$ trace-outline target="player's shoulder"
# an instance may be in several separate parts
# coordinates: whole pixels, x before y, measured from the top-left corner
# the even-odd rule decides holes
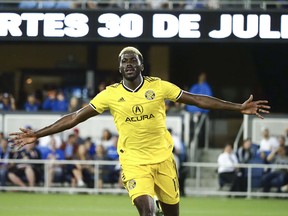
[[[157,82],[161,81],[161,78],[157,77],[147,76],[143,76],[144,80],[151,83],[154,82],[156,82],[159,81]]]
[[[116,92],[119,92],[119,87],[121,86],[121,82],[119,83],[115,83],[108,85],[107,85],[105,89],[98,94],[100,94],[105,97],[110,97],[118,93]]]
[[[116,89],[121,86],[121,82],[117,83],[114,83],[110,85],[107,86],[106,89]]]

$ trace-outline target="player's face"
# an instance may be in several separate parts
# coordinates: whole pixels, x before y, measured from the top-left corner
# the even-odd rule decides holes
[[[140,60],[138,55],[134,53],[130,52],[129,53],[125,53],[121,56],[119,66],[119,72],[122,74],[123,78],[129,81],[134,81],[140,74],[143,69],[143,65]]]

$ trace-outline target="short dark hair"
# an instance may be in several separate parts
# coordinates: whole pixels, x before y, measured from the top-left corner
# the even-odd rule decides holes
[[[119,62],[121,57],[124,53],[126,53],[131,52],[137,55],[138,55],[138,56],[142,64],[143,62],[143,57],[141,53],[137,48],[130,46],[123,48],[120,52],[118,58]]]

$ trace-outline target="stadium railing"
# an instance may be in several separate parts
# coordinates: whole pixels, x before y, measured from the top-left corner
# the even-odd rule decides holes
[[[255,9],[259,9],[266,10],[271,8],[275,9],[276,8],[285,8],[288,6],[288,2],[284,1],[262,0],[193,0],[189,1],[185,0],[167,0],[167,1],[160,2],[165,4],[165,6],[161,8],[157,7],[157,9],[172,9],[179,8],[179,5],[183,7],[184,6],[188,6],[187,9],[200,9],[204,8],[211,9],[240,9],[244,10]],[[43,2],[64,2],[75,3],[79,5],[83,9],[96,9],[98,8],[89,8],[88,3],[95,3],[95,4],[99,3],[107,5],[112,4],[116,5],[120,8],[125,9],[140,9],[137,6],[144,5],[141,9],[145,9],[145,8],[145,4],[147,8],[149,4],[154,2],[150,0],[144,1],[146,0],[132,0],[134,1],[126,0],[103,0],[99,1],[95,0],[61,0],[36,0],[33,2],[37,2],[37,8],[43,8]],[[13,7],[13,4],[17,4],[21,2],[21,0],[1,0],[0,3],[1,4],[8,7]]]
[[[248,198],[255,197],[288,197],[288,192],[279,193],[275,192],[273,186],[271,192],[265,192],[267,193],[262,192],[261,185],[258,184],[254,185],[253,181],[257,180],[259,183],[261,180],[261,176],[257,175],[255,180],[254,172],[252,171],[259,169],[263,170],[267,170],[275,168],[280,169],[288,169],[288,165],[263,164],[238,164],[236,168],[242,168],[246,169],[247,177],[247,190],[243,192],[232,192],[224,189],[224,190],[219,189],[218,179],[218,175],[215,174],[217,177],[213,178],[208,178],[209,181],[214,181],[215,184],[210,185],[206,186],[204,182],[205,182],[205,178],[204,169],[213,169],[217,173],[218,163],[190,162],[186,162],[182,164],[189,169],[191,169],[194,174],[193,180],[193,184],[187,185],[186,188],[186,195],[209,196],[244,196]]]
[[[88,161],[78,160],[62,161],[40,160],[19,160],[11,159],[7,160],[1,159],[0,163],[6,163],[43,164],[44,166],[44,179],[43,183],[35,187],[29,187],[5,186],[0,186],[0,190],[11,191],[31,191],[48,193],[51,192],[76,193],[82,193],[97,194],[101,193],[122,194],[127,193],[124,188],[112,188],[114,187],[97,188],[99,177],[99,166],[108,165],[119,165],[119,161]],[[194,184],[186,185],[185,187],[186,195],[191,196],[244,196],[248,198],[255,197],[288,197],[288,192],[279,193],[273,192],[266,193],[262,192],[261,188],[253,188],[252,181],[252,170],[257,168],[266,169],[270,169],[275,168],[280,169],[288,169],[287,165],[259,164],[239,164],[238,167],[247,169],[247,191],[243,192],[235,192],[225,191],[219,190],[218,186],[207,187],[207,186],[201,184],[205,177],[202,177],[202,171],[207,168],[216,170],[218,167],[218,163],[207,163],[187,162],[182,165],[185,167],[196,170],[194,177],[193,175]],[[63,187],[62,185],[54,186],[48,186],[48,180],[49,176],[48,167],[55,163],[60,164],[69,164],[94,165],[94,182],[95,180],[94,188],[82,188],[84,187],[76,188],[78,187],[72,188],[68,186]],[[218,182],[218,177],[209,180],[212,181]]]

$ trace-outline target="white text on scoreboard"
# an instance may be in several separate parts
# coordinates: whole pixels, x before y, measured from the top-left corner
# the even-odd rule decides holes
[[[40,36],[46,38],[84,38],[88,36],[94,38],[138,38],[140,39],[146,37],[151,40],[156,39],[171,39],[175,38],[182,39],[225,39],[233,37],[239,39],[251,39],[255,38],[264,39],[288,39],[288,14],[282,14],[276,19],[269,14],[219,14],[210,26],[203,22],[204,18],[207,20],[202,13],[182,13],[178,14],[166,13],[149,13],[150,17],[148,18],[136,13],[126,13],[121,15],[114,13],[98,13],[93,16],[82,13],[54,13],[26,12],[22,13],[2,12],[0,15],[0,37],[17,37],[34,38]],[[274,26],[275,21],[278,25]]]

